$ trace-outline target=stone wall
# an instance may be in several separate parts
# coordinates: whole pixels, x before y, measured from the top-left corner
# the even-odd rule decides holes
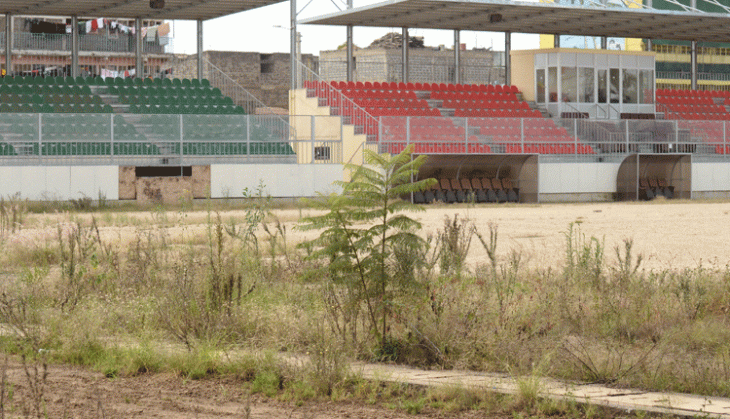
[[[119,166],[119,200],[135,200],[146,203],[150,202],[157,203],[176,203],[183,200],[207,198],[210,194],[211,176],[211,167],[207,166],[192,166],[192,176],[136,177],[136,166]]]
[[[356,81],[376,81],[399,82],[402,78],[402,51],[398,49],[362,49],[354,52],[355,62],[354,76]],[[409,52],[409,82],[454,82],[455,78],[454,55],[454,50],[415,49],[411,48]],[[469,50],[460,52],[461,83],[475,84],[504,83],[503,52],[497,52],[485,50]],[[346,51],[338,50],[336,51],[322,51],[320,57],[320,76],[326,80],[346,80]]]
[[[288,94],[290,87],[290,53],[274,53],[268,54],[253,52],[206,51],[202,54],[205,59],[220,69],[255,97],[268,106],[288,109]],[[184,78],[197,78],[197,55],[178,55],[173,66],[173,73],[175,77]],[[310,68],[317,68],[317,57],[305,53],[301,60]],[[209,78],[214,85],[213,77],[205,72],[204,78]]]

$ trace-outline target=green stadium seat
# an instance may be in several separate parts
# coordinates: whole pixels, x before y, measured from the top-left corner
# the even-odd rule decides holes
[[[161,80],[161,85],[164,86],[170,86],[172,85],[172,81],[168,78],[165,78]]]
[[[202,79],[200,80],[201,86],[210,86],[210,81],[207,79]]]

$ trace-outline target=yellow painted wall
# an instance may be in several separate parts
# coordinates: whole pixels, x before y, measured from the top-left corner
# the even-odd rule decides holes
[[[516,86],[523,94],[524,101],[535,101],[534,61],[535,51],[518,51],[511,51],[511,78],[512,84]]]
[[[361,164],[363,160],[362,153],[366,138],[366,134],[355,134],[353,125],[341,125],[341,118],[335,117],[330,117],[330,107],[318,107],[318,97],[307,98],[306,89],[290,90],[290,122],[295,131],[294,139],[302,142],[296,142],[298,163],[302,164],[311,162],[312,156],[311,143],[306,143],[311,140],[311,119],[308,115],[315,115],[315,140],[337,140],[342,134],[341,153],[341,162]],[[349,171],[343,171],[343,180],[349,180]]]

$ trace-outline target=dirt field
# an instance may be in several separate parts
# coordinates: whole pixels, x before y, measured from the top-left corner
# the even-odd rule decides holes
[[[472,221],[481,233],[488,236],[489,223],[499,227],[499,253],[504,256],[511,249],[520,249],[532,266],[560,266],[564,259],[566,230],[571,222],[579,222],[583,234],[605,240],[607,262],[615,261],[614,247],[626,239],[634,239],[635,251],[644,255],[646,269],[681,269],[687,267],[726,267],[730,261],[730,202],[653,202],[649,203],[610,203],[555,205],[526,205],[450,206],[434,207],[413,215],[423,222],[423,235],[435,234],[443,226],[444,218],[457,214]],[[243,383],[233,379],[212,379],[189,381],[165,374],[109,379],[100,374],[72,367],[51,366],[46,391],[48,417],[131,417],[198,418],[245,417],[248,407],[253,418],[402,418],[415,416],[375,406],[338,403],[294,405],[249,395]],[[125,241],[133,238],[137,228],[144,228],[155,217],[150,213],[99,215],[104,236]],[[10,241],[54,240],[57,222],[70,222],[67,215],[30,215],[31,226],[11,237]],[[167,222],[172,234],[199,235],[205,233],[207,213],[191,212],[182,216],[170,210]],[[21,406],[27,402],[27,379],[19,363],[10,364],[8,380],[15,392],[14,400],[5,406],[15,408],[13,416],[23,416]],[[301,232],[296,227],[300,215],[309,215],[308,210],[275,210],[280,220],[286,224],[288,243],[295,243],[314,236],[316,232]],[[486,263],[485,252],[476,238],[472,244],[469,264]],[[223,219],[242,217],[242,211],[221,212]],[[416,417],[450,417],[431,412]]]

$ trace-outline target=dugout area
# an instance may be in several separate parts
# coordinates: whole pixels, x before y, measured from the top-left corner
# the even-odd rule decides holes
[[[515,202],[534,203],[539,201],[538,192],[539,183],[538,174],[539,155],[521,154],[519,155],[429,155],[427,161],[419,170],[418,179],[434,178],[439,181],[439,186],[443,184],[453,184],[465,188],[469,185],[482,184],[484,190],[490,189],[486,184],[496,184],[495,180],[509,184],[515,193]]]
[[[621,164],[617,175],[616,200],[623,201],[650,200],[660,196],[669,199],[691,199],[692,170],[691,166],[692,162],[691,154],[633,154],[626,157]]]

